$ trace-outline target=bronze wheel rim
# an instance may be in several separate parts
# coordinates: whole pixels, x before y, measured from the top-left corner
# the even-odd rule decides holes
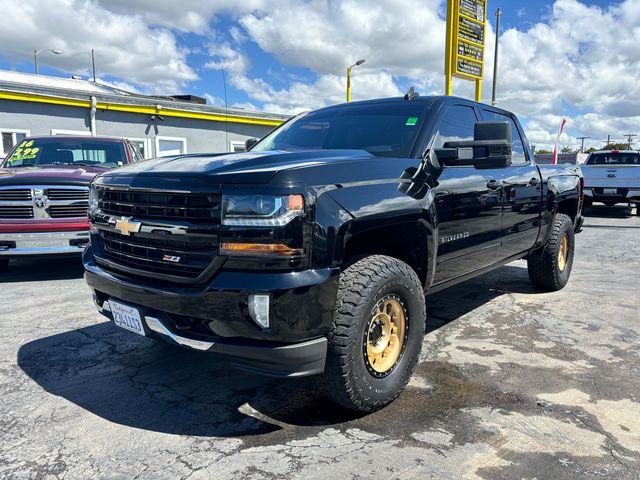
[[[563,272],[567,266],[569,251],[569,238],[567,234],[564,234],[561,240],[559,252],[558,257],[558,266],[560,271]]]
[[[408,326],[406,310],[400,298],[395,295],[387,295],[378,301],[373,310],[365,332],[364,347],[365,362],[369,371],[375,376],[384,376],[390,373],[396,366],[404,350],[405,345],[406,331]]]

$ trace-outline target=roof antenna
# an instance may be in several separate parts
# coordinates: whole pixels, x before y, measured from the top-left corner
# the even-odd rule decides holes
[[[408,101],[412,101],[414,99],[419,96],[419,94],[415,92],[414,87],[412,86],[405,95],[404,98],[404,99]]]

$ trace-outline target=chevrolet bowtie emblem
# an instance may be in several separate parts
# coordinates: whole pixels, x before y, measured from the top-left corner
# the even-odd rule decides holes
[[[132,233],[136,233],[140,231],[142,224],[142,222],[133,221],[130,217],[122,217],[115,220],[115,224],[114,228],[119,231],[123,235],[128,236]]]

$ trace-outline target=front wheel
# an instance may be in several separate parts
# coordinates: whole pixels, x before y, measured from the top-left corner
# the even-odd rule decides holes
[[[425,331],[426,313],[424,292],[420,281],[414,270],[405,263],[392,257],[373,255],[354,262],[343,271],[340,278],[336,307],[331,330],[328,336],[329,343],[325,371],[320,380],[321,389],[326,396],[336,403],[353,410],[364,412],[372,412],[385,406],[395,399],[406,385],[417,363]]]
[[[575,239],[573,223],[570,217],[564,214],[557,214],[552,225],[550,236],[545,245],[527,257],[529,278],[533,285],[541,289],[551,291],[557,291],[563,288],[568,282],[572,268],[574,255]]]

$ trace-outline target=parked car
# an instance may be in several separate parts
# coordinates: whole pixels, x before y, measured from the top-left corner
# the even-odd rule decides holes
[[[0,164],[0,270],[6,270],[10,259],[28,255],[55,255],[72,254],[79,255],[88,242],[88,223],[87,216],[89,184],[96,174],[133,162],[142,158],[138,150],[132,142],[124,139],[72,136],[44,136],[25,139],[17,145]]]
[[[585,179],[585,204],[590,207],[594,202],[600,202],[608,206],[612,206],[622,203],[636,205],[636,211],[640,216],[640,176],[640,154],[636,151],[624,151],[613,150],[609,151],[600,151],[591,153],[582,167]]]
[[[373,411],[391,402],[407,383],[419,357],[426,323],[425,296],[517,259],[527,258],[530,281],[543,290],[560,290],[568,282],[574,258],[574,235],[582,225],[582,177],[578,170],[561,166],[537,167],[517,116],[503,110],[456,97],[408,97],[341,104],[297,116],[256,143],[249,152],[213,157],[207,155],[156,159],[98,175],[92,184],[89,216],[92,227],[90,245],[83,254],[86,276],[98,310],[126,330],[194,349],[220,354],[235,366],[275,377],[318,375],[322,391],[336,403],[360,411]]]

